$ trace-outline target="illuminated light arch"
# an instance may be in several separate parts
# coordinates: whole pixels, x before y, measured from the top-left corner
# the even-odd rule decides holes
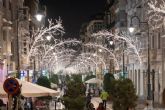
[[[119,32],[114,33],[114,34],[106,30],[102,30],[104,31],[100,31],[97,33],[95,33],[91,36],[96,37],[104,37],[108,42],[109,40],[109,39],[113,37],[113,41],[116,42],[118,42],[120,44],[124,42],[122,41],[126,42],[126,43],[128,47],[126,48],[128,52],[129,51],[133,53],[135,53],[135,56],[136,54],[140,65],[142,63],[141,58],[139,54],[140,50],[140,47],[137,45],[139,41],[134,37],[133,37],[129,34],[127,33],[129,32],[123,32],[117,33]],[[103,47],[106,49],[108,48]],[[117,46],[119,45],[114,45]],[[132,51],[133,49],[133,52]]]
[[[29,52],[28,56],[29,58],[32,54],[34,48],[35,50],[36,45],[38,42],[42,41],[43,38],[47,35],[49,35],[54,36],[57,32],[64,33],[64,31],[61,20],[57,21],[56,19],[56,24],[51,21],[53,20],[48,20],[49,24],[49,26],[44,28],[43,27],[35,33],[34,38],[34,40]]]
[[[119,67],[119,65],[117,60],[114,54],[115,53],[111,53],[113,52],[111,51],[107,48],[102,45],[100,45],[92,43],[88,43],[83,45],[86,46],[91,47],[91,46],[99,48],[107,51],[112,57],[113,60],[114,58],[114,62],[116,63],[114,63],[116,67],[120,68]]]
[[[68,43],[75,45],[82,43],[81,42],[77,40],[73,39],[74,40],[69,40],[63,41],[52,46],[53,47],[46,51],[46,52],[44,57],[50,53],[48,52],[50,52],[56,48],[58,46],[63,46],[65,44],[70,44]]]
[[[72,54],[76,53],[76,51],[72,49],[66,49],[58,52],[54,52],[52,56],[51,54],[51,57],[49,59],[48,63],[50,63],[55,57],[55,60],[57,56],[60,55],[61,55],[65,53],[69,54],[72,53]]]
[[[79,55],[84,56],[85,55],[87,59],[94,57],[100,58],[98,59],[103,63],[104,67],[104,69],[106,69],[106,65],[102,57],[96,54],[95,56],[91,55],[91,53],[87,52],[89,53],[82,53]],[[96,64],[97,64],[97,63],[96,62]]]

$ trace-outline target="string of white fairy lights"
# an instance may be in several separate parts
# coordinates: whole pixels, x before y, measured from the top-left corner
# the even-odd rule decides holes
[[[114,50],[111,49],[106,46],[108,45],[103,46],[95,44],[91,44],[91,43],[85,45],[95,45],[99,47],[100,48],[104,49],[112,55],[112,56],[115,61],[117,66],[119,65],[118,62],[118,61],[115,54],[114,54],[115,52],[115,50],[116,52],[118,48],[122,48],[124,46],[120,44],[124,44],[122,43],[125,42],[126,47],[124,47],[125,51],[123,51],[127,54],[132,54],[136,55],[139,62],[141,65],[141,58],[139,54],[140,50],[141,50],[140,45],[141,45],[139,41],[136,37],[131,36],[130,34],[126,32],[122,32],[118,33],[118,32],[113,33],[106,30],[101,30],[103,31],[99,31],[99,32],[92,35],[94,37],[101,37],[105,38],[109,43],[111,39],[112,40],[115,46]],[[123,52],[122,50],[121,52]]]
[[[147,15],[148,19],[148,21],[150,25],[152,28],[153,29],[161,28],[164,24],[165,26],[165,21],[164,17],[165,11],[165,1],[163,0],[149,0],[148,3],[149,9],[148,7],[147,13],[148,17]]]
[[[37,57],[38,62],[40,66],[40,69],[48,69],[46,70],[57,72],[62,70],[69,73],[76,73],[80,72],[83,73],[91,71],[89,67],[94,69],[98,68],[98,65],[101,64],[103,65],[104,69],[106,69],[108,64],[106,61],[107,59],[106,57],[98,54],[96,54],[89,52],[82,52],[84,51],[79,52],[80,50],[75,48],[79,46],[83,46],[87,48],[95,48],[95,50],[99,48],[103,50],[105,54],[108,54],[108,59],[113,59],[114,61],[115,66],[119,68],[119,62],[116,55],[115,56],[115,51],[112,51],[107,45],[103,44],[98,44],[95,42],[89,42],[85,44],[82,44],[82,42],[78,40],[74,39],[69,39],[65,40],[61,39],[61,36],[65,33],[60,20],[55,23],[52,22],[52,20],[49,20],[49,26],[45,28],[42,28],[35,33],[34,36],[34,40],[32,44],[28,55],[28,59]],[[126,52],[130,54],[130,52],[136,55],[139,60],[140,63],[141,61],[139,51],[140,51],[137,44],[137,40],[125,33],[124,32],[119,34],[119,33],[112,34],[111,32],[105,30],[99,32],[92,35],[92,37],[104,37],[106,41],[110,42],[110,38],[112,38],[115,43],[115,48],[117,48],[117,44],[121,44],[119,43],[125,41],[127,45]]]

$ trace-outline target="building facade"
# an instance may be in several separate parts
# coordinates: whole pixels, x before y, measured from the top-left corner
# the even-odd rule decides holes
[[[7,76],[15,76],[19,75],[20,76],[24,76],[24,79],[27,80],[29,74],[29,70],[33,70],[35,63],[34,65],[34,61],[32,65],[32,61],[28,59],[27,58],[30,47],[32,43],[33,35],[32,35],[35,30],[37,30],[38,27],[40,23],[35,19],[35,15],[36,15],[38,11],[39,1],[37,0],[1,0],[0,3],[0,30],[0,62],[1,60],[0,65],[1,69],[0,72],[0,76],[2,76],[0,80],[1,81],[5,80]]]
[[[164,74],[164,36],[164,27],[163,25],[158,28],[153,28],[153,26],[151,22],[149,22],[149,19],[147,19],[151,17],[147,14],[148,10],[147,1],[139,0],[128,0],[126,7],[127,5],[126,11],[128,15],[127,19],[128,21],[128,25],[129,27],[132,21],[133,26],[136,27],[136,31],[132,35],[136,36],[139,41],[140,45],[140,55],[142,62],[141,64],[136,63],[133,56],[129,55],[129,62],[127,62],[127,70],[128,68],[129,77],[134,83],[137,93],[137,95],[141,97],[142,98],[147,99],[148,93],[147,94],[148,86],[148,80],[149,78],[150,79],[151,85],[151,89],[152,99],[155,104],[161,104],[162,102],[162,94],[165,87],[164,84],[165,75]],[[147,70],[149,64],[150,66],[150,71],[148,74]],[[138,16],[133,18],[136,18],[131,20],[133,16]],[[148,47],[149,49],[149,55],[148,52]],[[148,31],[149,29],[149,35],[148,33],[147,35]],[[150,78],[148,76],[150,73]]]
[[[93,17],[92,18],[90,21],[83,25],[83,26],[80,31],[80,36],[83,42],[84,43],[82,44],[93,43],[97,43],[98,45],[102,45],[104,42],[105,41],[101,38],[96,38],[91,36],[93,35],[91,34],[96,33],[102,30],[103,29],[105,29],[104,16],[103,14],[98,14]],[[95,58],[95,62],[97,63],[95,68],[93,68],[89,67],[98,78],[102,78],[103,64],[99,64],[99,62],[98,64],[99,60],[97,56],[103,57],[103,54],[101,52],[102,50],[101,49],[97,47],[93,47],[85,46],[83,45],[82,50],[83,53],[89,53],[93,54]]]
[[[11,7],[11,2],[8,0],[4,0],[0,2],[0,21],[1,23],[0,28],[1,26],[0,31],[0,48],[1,46],[0,50],[1,66],[0,74],[1,78],[1,81],[5,79],[7,75],[8,69],[9,68],[13,69],[12,68],[11,64],[14,63],[11,60],[11,54],[12,56],[11,47],[11,42],[13,38],[13,36],[12,32],[13,32],[12,28],[12,24]]]

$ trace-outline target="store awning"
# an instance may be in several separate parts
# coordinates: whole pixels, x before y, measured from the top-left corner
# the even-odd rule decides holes
[[[45,87],[37,85],[38,84],[34,84],[26,81],[22,81],[18,79],[17,79],[20,85],[22,85],[21,90],[22,95],[25,97],[33,97],[48,96],[58,96],[59,94],[59,92]],[[7,96],[7,95],[3,88],[3,83],[0,83],[0,98],[8,97]]]
[[[95,78],[91,78],[93,79],[90,79],[84,82],[87,83],[91,83],[96,84],[94,83],[98,84],[102,84],[104,82],[102,80]]]

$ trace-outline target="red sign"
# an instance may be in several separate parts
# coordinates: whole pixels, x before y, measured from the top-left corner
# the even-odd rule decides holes
[[[14,95],[18,93],[20,88],[19,86],[19,82],[14,78],[7,78],[4,82],[3,87],[6,93],[11,94],[9,95]]]

